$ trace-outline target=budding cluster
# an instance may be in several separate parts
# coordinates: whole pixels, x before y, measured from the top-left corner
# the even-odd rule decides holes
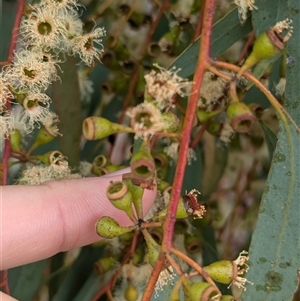
[[[94,59],[99,59],[103,50],[101,39],[105,34],[104,28],[96,28],[92,33],[84,33],[82,24],[77,10],[78,6],[75,0],[66,0],[62,1],[46,0],[35,5],[29,6],[25,11],[23,20],[21,22],[19,30],[19,39],[21,48],[15,52],[13,60],[9,65],[5,66],[0,74],[0,106],[2,135],[6,138],[12,131],[16,130],[16,119],[25,132],[31,132],[35,126],[45,125],[52,134],[58,135],[58,129],[56,125],[58,121],[57,117],[54,113],[50,112],[50,106],[51,100],[45,93],[51,83],[59,79],[58,73],[60,61],[58,55],[63,52],[72,55],[78,55],[86,64],[91,65]],[[17,115],[15,111],[10,112],[6,111],[6,104],[9,102],[20,105],[23,109],[21,117]]]

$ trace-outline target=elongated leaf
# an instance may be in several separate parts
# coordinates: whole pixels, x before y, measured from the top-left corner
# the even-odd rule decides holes
[[[236,8],[235,8],[213,26],[212,34],[211,55],[214,58],[227,49],[236,42],[244,37],[252,31],[252,26],[249,17],[242,27],[240,21],[238,17],[238,13]],[[188,77],[194,73],[199,52],[200,40],[199,38],[197,41],[189,46],[172,64],[171,66],[175,66],[182,69],[178,74],[184,78]]]
[[[300,205],[299,200],[300,178],[300,164],[299,153],[300,137],[299,130],[288,120],[285,124],[281,121],[277,147],[274,153],[266,187],[263,197],[256,228],[252,238],[250,253],[251,266],[247,278],[255,284],[247,286],[247,290],[243,296],[243,301],[257,300],[262,301],[284,300],[285,301],[292,300],[292,295],[297,285],[297,273],[300,261],[300,240],[299,231],[300,227],[299,216]],[[253,20],[256,33],[262,33],[266,28],[287,17],[292,17],[295,23],[299,24],[300,3],[296,0],[288,1],[272,1],[257,2],[258,11],[254,12]],[[299,87],[300,65],[299,48],[300,38],[299,27],[294,25],[295,31],[287,46],[288,51],[295,57],[295,64],[287,69],[287,81],[285,105],[289,113],[299,125],[299,109],[300,104],[299,95]]]

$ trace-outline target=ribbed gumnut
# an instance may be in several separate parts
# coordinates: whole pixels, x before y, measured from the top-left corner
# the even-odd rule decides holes
[[[127,287],[124,292],[124,296],[125,300],[130,301],[136,301],[138,299],[139,295],[139,293],[137,289],[132,283],[133,282],[129,281]]]
[[[128,216],[129,216],[131,220],[136,221],[132,208],[132,202],[133,198],[131,193],[128,187],[124,181],[114,181],[116,182],[111,182],[107,188],[106,193],[107,196],[113,206],[120,210],[121,210],[125,211]]]
[[[132,157],[130,163],[131,168],[132,172],[132,177],[141,180],[141,182],[149,180],[151,181],[154,179],[155,173],[156,168],[155,163],[150,151],[149,146],[147,141],[143,141],[139,149]]]
[[[203,270],[215,281],[225,284],[229,284],[233,282],[237,276],[237,266],[234,262],[227,260],[220,260],[222,261],[217,261],[207,266],[203,267]]]
[[[17,151],[21,151],[21,148],[22,136],[19,130],[16,129],[14,130],[10,133],[10,142],[12,150]]]
[[[109,136],[110,135],[118,133],[133,133],[133,132],[132,128],[126,126],[111,122],[105,118],[93,116],[86,118],[83,122],[83,133],[86,139],[91,140],[96,140],[104,138]]]
[[[135,226],[123,227],[119,225],[119,223],[112,218],[110,217],[104,216],[97,221],[96,226],[96,231],[98,235],[104,238],[113,238],[121,235],[125,233],[133,231],[136,227]]]
[[[136,213],[138,218],[141,219],[143,218],[143,207],[142,198],[144,193],[144,189],[138,185],[134,185],[131,180],[126,180],[123,182],[125,182],[130,191],[132,195],[132,201],[134,205]]]
[[[235,101],[230,103],[226,111],[228,123],[229,123],[235,132],[240,133],[245,133],[249,132],[253,123],[255,119],[255,117],[251,110],[246,104],[242,102],[237,102]]]
[[[96,175],[102,175],[101,170],[103,167],[110,163],[109,159],[108,159],[103,155],[99,155],[95,157],[92,164],[92,173]]]
[[[216,287],[206,282],[192,282],[192,281],[188,279],[184,279],[182,282],[182,286],[184,294],[185,301],[204,301],[211,300],[214,296],[218,295],[218,291]]]
[[[187,253],[191,254],[195,254],[199,252],[200,252],[201,248],[201,244],[199,239],[200,238],[194,235],[189,234],[185,234],[184,239],[184,246],[187,252]]]
[[[104,257],[98,260],[94,263],[94,268],[97,273],[101,275],[112,269],[112,268],[116,263],[116,261],[111,257]]]
[[[234,299],[236,298],[230,295],[222,295],[221,299],[219,300],[222,301],[237,301],[237,299]]]
[[[63,159],[65,158],[61,152],[56,150],[54,151],[50,151],[42,155],[38,155],[33,157],[33,158],[38,160],[42,162],[43,163],[48,166],[57,162],[58,160]]]

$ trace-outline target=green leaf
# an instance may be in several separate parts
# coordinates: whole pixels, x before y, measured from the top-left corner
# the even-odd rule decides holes
[[[8,277],[11,290],[11,296],[20,300],[25,301],[32,301],[40,286],[42,281],[42,276],[44,272],[47,262],[47,260],[44,260],[25,265],[11,269],[9,271]]]
[[[277,138],[275,134],[273,132],[264,122],[260,121],[259,122],[264,132],[267,145],[269,154],[270,161],[271,161],[275,148],[276,148]]]
[[[227,49],[233,44],[239,40],[243,38],[252,31],[252,26],[249,17],[245,22],[242,27],[238,16],[237,8],[235,8],[213,26],[212,34],[211,55],[213,57],[217,57],[221,53]],[[194,73],[199,52],[200,40],[201,36],[196,42],[192,44],[174,61],[170,67],[175,66],[182,69],[178,74],[184,78],[188,77]]]
[[[246,278],[253,282],[253,285],[247,285],[247,290],[243,296],[243,301],[250,301],[254,300],[265,301],[282,300],[286,301],[292,299],[292,294],[296,289],[298,281],[297,272],[299,268],[300,258],[299,214],[300,206],[299,200],[300,178],[300,164],[299,153],[300,137],[299,130],[289,119],[285,122],[280,121],[280,131],[278,135],[278,142],[273,156],[272,163],[261,205],[257,224],[252,239],[249,253],[251,266]],[[288,17],[294,19],[294,33],[287,46],[288,52],[295,57],[295,64],[287,69],[287,79],[285,107],[296,123],[299,124],[299,109],[300,104],[299,95],[300,62],[299,45],[300,41],[299,20],[300,2],[296,0],[286,1],[261,1],[257,3],[258,11],[253,12],[253,24],[256,32],[260,33],[277,22]]]
[[[253,285],[248,285],[247,290],[244,295],[243,301],[258,300],[262,301],[285,300],[291,300],[292,293],[296,290],[297,280],[297,269],[299,269],[300,256],[299,239],[299,200],[300,178],[300,166],[299,153],[300,137],[299,132],[288,120],[288,132],[281,123],[281,128],[278,138],[278,144],[273,156],[271,170],[270,170],[266,187],[263,196],[256,228],[252,237],[249,255],[250,257],[250,269],[247,275],[247,279],[255,284]]]

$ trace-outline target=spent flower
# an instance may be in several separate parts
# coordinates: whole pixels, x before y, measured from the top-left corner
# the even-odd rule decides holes
[[[238,7],[238,11],[240,20],[242,24],[244,23],[247,18],[247,14],[248,10],[258,9],[257,8],[254,4],[255,2],[255,0],[234,0],[234,2]]]
[[[161,110],[167,107],[173,107],[174,97],[177,94],[183,97],[189,95],[191,84],[192,83],[176,74],[182,69],[171,68],[173,69],[167,70],[156,64],[153,65],[159,69],[160,73],[154,70],[144,76],[146,81],[146,100],[153,103]]]

